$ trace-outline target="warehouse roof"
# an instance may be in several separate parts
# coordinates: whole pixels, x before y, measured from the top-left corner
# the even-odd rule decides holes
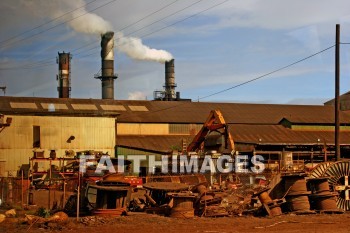
[[[334,145],[334,131],[319,131],[293,130],[280,125],[258,125],[236,124],[230,124],[229,129],[235,143],[265,145],[294,145],[298,146],[313,145]],[[193,136],[187,135],[163,135],[159,136],[151,135],[144,136],[132,135],[122,135],[117,137],[117,146],[135,149],[140,149],[153,152],[169,153],[173,147],[181,147],[181,143],[183,139],[186,139],[188,143],[191,142]],[[350,141],[350,131],[344,131],[340,133],[340,145],[348,145]]]
[[[199,124],[203,123],[211,110],[218,109],[221,111],[227,123],[246,124],[278,124],[283,118],[287,119],[291,122],[302,123],[332,124],[334,121],[334,110],[333,106],[312,105],[293,105],[259,104],[229,103],[199,102],[157,101],[110,100],[94,99],[70,99],[48,98],[24,97],[0,97],[0,105],[1,113],[6,114],[27,114],[44,115],[65,114],[72,115],[77,114],[84,115],[111,115],[119,113],[118,122],[139,123],[195,123]],[[350,112],[340,112],[340,118],[342,123],[347,125],[350,121]]]

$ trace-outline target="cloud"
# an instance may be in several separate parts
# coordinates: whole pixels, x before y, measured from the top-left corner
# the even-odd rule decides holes
[[[220,18],[219,27],[252,27],[268,29],[293,29],[331,21],[337,21],[349,15],[350,2],[346,0],[340,0],[332,2],[325,0],[311,0],[307,1],[299,0],[284,2],[286,1],[274,0],[248,0],[243,3],[236,1],[229,5],[227,4],[212,12],[207,13]]]
[[[128,93],[128,100],[146,100],[147,98],[147,97],[145,93],[138,91],[134,91],[136,92],[132,92]]]

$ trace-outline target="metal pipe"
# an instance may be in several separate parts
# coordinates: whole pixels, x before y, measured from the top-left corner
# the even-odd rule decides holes
[[[21,173],[21,207],[24,208],[24,192],[23,188],[24,184],[24,172],[22,168]]]

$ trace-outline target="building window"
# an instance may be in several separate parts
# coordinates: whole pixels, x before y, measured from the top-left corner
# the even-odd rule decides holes
[[[40,148],[40,126],[33,126],[33,148]]]

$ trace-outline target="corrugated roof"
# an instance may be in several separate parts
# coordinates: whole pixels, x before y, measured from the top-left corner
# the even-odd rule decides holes
[[[100,116],[115,117],[120,114],[115,111],[109,111],[103,110],[100,106],[100,104],[108,104],[108,100],[107,102],[103,100],[97,101],[98,105],[97,105],[95,100],[88,99],[84,99],[48,98],[26,97],[0,97],[0,112],[4,114],[23,115],[50,115],[85,116]],[[112,100],[112,106],[114,103]]]
[[[235,142],[247,143],[262,144],[272,144],[276,145],[279,144],[302,145],[313,145],[327,143],[327,145],[334,145],[334,131],[304,131],[300,130],[296,131],[285,127],[281,125],[256,125],[230,124],[229,129]],[[350,131],[345,131],[340,133],[340,144],[349,145],[350,141]]]
[[[135,149],[140,149],[152,152],[169,153],[173,150],[171,149],[175,147],[181,148],[182,139],[187,139],[190,137],[184,136],[175,135],[157,136],[153,135],[143,136],[132,135],[128,136],[125,135],[121,136],[117,136],[116,144],[123,147]]]
[[[235,124],[230,124],[229,129],[235,143],[263,145],[294,145],[298,146],[309,145],[322,145],[325,143],[328,145],[334,145],[334,132],[330,131],[294,131],[281,125],[257,125]],[[192,139],[190,135],[186,136],[182,135],[163,135],[159,136],[151,135],[144,136],[132,135],[119,135],[117,137],[116,144],[123,147],[163,153],[168,153],[171,151],[171,147],[176,146],[181,148],[182,139],[186,139],[189,144]],[[340,145],[349,145],[350,141],[350,131],[340,132]]]
[[[118,122],[139,123],[139,122],[148,123],[189,123],[202,124],[206,119],[210,111],[217,109],[221,111],[227,123],[244,124],[277,124],[284,118],[296,123],[308,123],[329,124],[334,122],[334,110],[333,106],[311,105],[288,105],[266,104],[221,103],[203,102],[152,101],[114,100],[90,99],[70,99],[48,98],[22,97],[0,97],[0,108],[3,113],[11,113],[15,112],[19,114],[28,113],[47,113],[47,109],[41,108],[42,103],[52,104],[59,103],[68,105],[68,110],[62,110],[62,112],[75,113],[74,109],[72,108],[72,104],[85,104],[96,105],[98,112],[103,112],[108,113],[110,108],[105,108],[102,106],[109,105],[123,106],[127,110],[119,112]],[[37,109],[13,109],[9,102],[31,102],[40,107]],[[346,124],[350,123],[350,112],[340,112],[341,123]],[[147,109],[149,111],[133,111],[127,106],[138,106],[143,109]],[[95,112],[94,110],[85,110],[86,113]]]

